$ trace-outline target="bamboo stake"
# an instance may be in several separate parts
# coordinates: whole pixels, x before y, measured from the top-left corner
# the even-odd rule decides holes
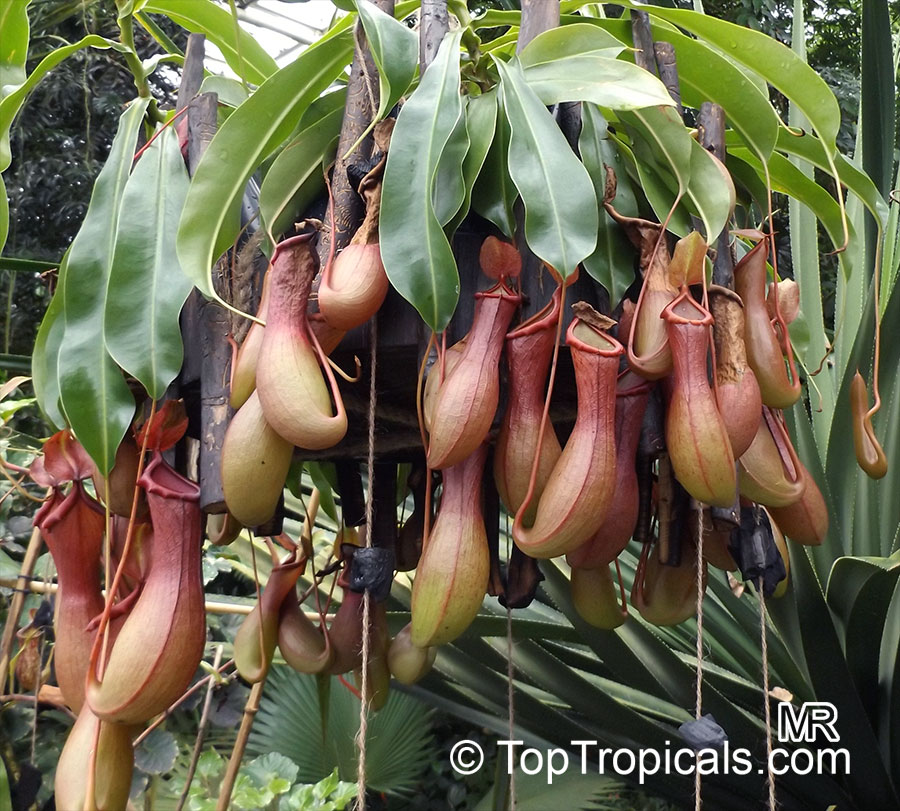
[[[19,581],[29,582],[42,545],[42,538],[38,527],[33,528],[18,577],[7,581],[0,581],[0,585],[12,584],[7,587],[17,588],[12,598],[0,646],[0,694],[5,692],[13,642],[24,603],[26,593],[25,589],[18,589]]]
[[[208,723],[214,689],[216,685],[216,680],[210,676],[208,684],[194,747],[184,787],[175,811],[182,811],[189,794],[192,781],[200,756],[206,728]],[[213,668],[217,671],[220,665],[223,651],[222,644],[217,646],[213,664]]]
[[[242,721],[220,790],[216,811],[228,811],[232,791],[240,766],[255,716],[258,711],[261,697],[265,682],[265,677],[260,681],[254,684],[245,706]]]
[[[23,573],[17,578],[0,578],[0,587],[15,589],[18,595],[24,602],[24,592],[29,591],[36,594],[55,594],[58,589],[57,584],[38,581],[28,581],[27,585],[19,586],[19,579],[30,576]],[[247,615],[253,611],[255,605],[209,600],[205,600],[205,610],[207,614],[222,615],[234,614],[239,615]],[[320,615],[316,612],[303,612],[312,620],[318,621]],[[325,619],[332,619],[334,614],[327,614]],[[4,666],[8,668],[8,660]]]

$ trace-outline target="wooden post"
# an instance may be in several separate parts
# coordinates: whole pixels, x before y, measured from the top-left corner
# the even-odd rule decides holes
[[[200,321],[199,310],[202,296],[194,289],[186,302],[181,315],[181,329],[184,347],[184,362],[178,381],[181,387],[199,380],[202,357],[200,349]],[[184,65],[176,105],[176,112],[185,108],[199,91],[202,81],[205,50],[205,36],[201,34],[190,34],[186,48]],[[182,116],[176,126],[180,136],[186,137],[189,129],[187,117],[190,113]]]
[[[198,477],[201,490],[200,507],[208,513],[221,513],[226,510],[221,476],[221,450],[226,428],[233,412],[229,404],[229,386],[231,351],[228,340],[231,330],[231,320],[228,312],[217,302],[201,299],[198,308],[200,328],[200,442],[198,468]],[[217,97],[215,93],[204,93],[191,101],[188,113],[188,156],[189,169],[192,175],[216,131]],[[220,294],[225,294],[229,260],[222,258],[213,270],[213,285]]]
[[[449,31],[449,16],[446,0],[422,0],[419,25],[420,41],[420,73],[424,74],[425,69],[429,66],[434,59],[445,34]]]
[[[522,0],[522,13],[521,24],[517,44],[517,53],[530,43],[537,35],[560,25],[560,13],[559,0]]]
[[[724,136],[725,124],[724,111],[719,105],[705,101],[701,106],[698,121],[698,132],[701,145],[724,163],[726,156]],[[734,290],[734,281],[733,277],[734,261],[727,226],[717,238],[713,272],[713,283]]]
[[[378,72],[373,61],[361,27],[358,27],[358,46],[352,63],[347,88],[347,95],[332,180],[332,193],[334,202],[335,222],[334,240],[336,252],[346,247],[359,225],[364,214],[364,205],[347,173],[347,166],[370,158],[373,144],[371,134],[359,144],[354,153],[344,158],[347,152],[369,125],[376,111],[379,97]],[[319,239],[317,248],[323,268],[331,247],[330,223],[326,219],[325,228]],[[394,0],[375,0],[375,5],[381,10],[393,16],[394,10]]]
[[[658,69],[660,78],[674,101],[679,115],[683,120],[684,110],[681,100],[680,88],[674,46],[668,42],[661,41],[653,44],[653,51],[656,65]]]
[[[634,46],[637,50],[635,54],[635,60],[636,64],[651,73],[657,75],[657,65],[653,48],[653,41],[651,32],[650,21],[648,12],[633,10],[630,13]]]

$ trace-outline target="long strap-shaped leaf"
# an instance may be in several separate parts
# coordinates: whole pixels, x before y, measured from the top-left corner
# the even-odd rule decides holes
[[[27,3],[10,2],[0,10],[0,39],[4,42],[0,49],[0,74],[0,174],[8,168],[11,161],[10,130],[14,120],[29,94],[46,74],[71,54],[85,47],[110,48],[120,49],[124,47],[97,35],[89,35],[75,43],[54,50],[40,62],[26,79],[24,75],[24,55],[27,50],[28,32],[26,16],[23,41],[22,20],[17,11],[23,14]],[[4,247],[8,233],[9,213],[5,185],[0,176],[0,252]],[[18,65],[13,54],[2,49],[22,47],[22,70]]]
[[[761,76],[802,109],[832,155],[836,150],[835,142],[841,122],[840,110],[836,97],[822,78],[789,48],[766,34],[694,11],[634,3],[627,0],[615,0],[615,4],[648,12],[651,16],[661,18],[689,31]]]
[[[153,399],[159,399],[178,372],[183,362],[183,348],[179,326],[179,313],[193,285],[181,271],[175,251],[175,236],[189,185],[189,180],[175,132],[170,128],[164,130],[138,162],[125,188],[109,282],[105,314],[105,338],[108,352],[120,366],[139,380]]]
[[[553,118],[541,101],[529,87],[520,66],[495,60],[501,79],[501,96],[505,113],[511,129],[508,163],[509,172],[524,202],[526,239],[533,252],[565,277],[574,272],[578,264],[595,250],[598,227],[598,210],[592,182],[584,166],[575,156]]]
[[[59,430],[65,426],[66,421],[61,409],[58,374],[58,356],[65,329],[65,322],[62,311],[63,307],[63,297],[60,291],[64,284],[68,254],[68,250],[59,265],[57,294],[53,296],[45,312],[36,336],[32,357],[32,380],[37,401],[44,415],[52,426]]]
[[[588,53],[571,56],[526,67],[524,73],[529,86],[543,103],[548,106],[563,101],[587,101],[615,110],[632,110],[658,105],[674,105],[671,97],[665,87],[654,75],[632,63],[602,55]]]
[[[582,104],[582,128],[579,139],[579,152],[593,182],[598,203],[605,198],[607,187],[606,166],[615,170],[617,180],[616,193],[613,203],[617,211],[626,216],[636,217],[639,213],[638,204],[622,159],[607,130],[607,123],[595,105]],[[598,245],[595,251],[584,260],[584,266],[588,273],[608,290],[611,301],[619,302],[634,279],[634,248],[622,229],[605,211],[601,211],[599,217]]]
[[[357,0],[359,19],[363,26],[372,56],[378,70],[379,90],[379,105],[374,121],[382,119],[399,100],[415,76],[418,59],[418,38],[410,28],[382,11],[369,0]]]
[[[182,27],[190,31],[205,34],[221,51],[229,67],[246,80],[254,84],[260,84],[277,71],[277,64],[253,36],[236,25],[230,13],[210,0],[149,0],[141,10],[145,13],[149,12],[163,14]]]
[[[294,137],[273,162],[260,187],[259,200],[260,215],[266,231],[274,236],[286,229],[297,215],[306,208],[324,187],[323,163],[328,163],[333,158],[343,116],[343,107],[329,112]]]
[[[294,62],[273,75],[245,102],[233,112],[215,136],[203,156],[192,179],[177,237],[177,250],[184,272],[206,296],[215,297],[211,274],[214,262],[233,242],[239,230],[239,208],[246,181],[259,165],[292,131],[309,105],[339,75],[351,58],[353,45],[349,32],[344,31],[309,48]]]
[[[66,272],[56,296],[62,296],[65,331],[59,352],[58,371],[61,404],[68,423],[104,475],[111,469],[117,447],[133,416],[134,400],[120,371],[107,352],[104,337],[104,326],[109,277],[124,189],[130,173],[138,131],[149,100],[138,99],[123,113],[109,156],[95,183],[86,217],[70,248]]]
[[[462,101],[459,89],[459,31],[445,36],[435,59],[427,69],[416,91],[402,109],[393,133],[385,172],[380,227],[381,252],[386,272],[392,284],[418,311],[427,324],[436,332],[443,331],[455,311],[459,293],[458,270],[448,241],[436,215],[432,197],[442,152],[462,116]]]
[[[729,127],[733,127],[745,144],[765,161],[774,149],[779,128],[779,119],[767,95],[760,90],[757,82],[751,80],[746,72],[709,45],[680,33],[670,27],[654,23],[650,26],[655,38],[669,42],[674,46],[678,67],[678,76],[683,101],[690,106],[699,107],[703,101],[711,101],[725,108]],[[593,19],[592,23],[630,43],[631,39],[631,28],[628,20]]]

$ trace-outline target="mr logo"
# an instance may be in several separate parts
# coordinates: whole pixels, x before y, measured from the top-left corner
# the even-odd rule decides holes
[[[840,737],[835,728],[838,716],[836,707],[831,702],[804,702],[799,706],[783,701],[778,703],[778,738],[780,742],[803,743],[815,743],[819,732],[831,743],[839,743]]]

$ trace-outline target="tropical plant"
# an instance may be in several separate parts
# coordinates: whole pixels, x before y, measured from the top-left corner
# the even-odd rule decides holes
[[[279,752],[297,764],[299,781],[313,783],[336,771],[341,779],[355,783],[358,753],[355,740],[359,725],[359,704],[353,693],[334,678],[321,683],[314,676],[298,673],[287,667],[275,667],[269,678],[269,688],[261,704],[259,714],[248,744],[249,751],[258,753]],[[429,728],[429,711],[421,702],[401,693],[393,693],[385,706],[371,720],[367,729],[368,742],[366,758],[367,782],[374,791],[407,794],[414,791],[425,767],[434,753]]]
[[[849,773],[779,776],[777,799],[784,807],[897,801],[896,680],[900,505],[877,495],[896,490],[900,397],[898,346],[880,341],[880,323],[898,318],[898,214],[886,205],[894,160],[891,23],[885,1],[864,6],[863,105],[854,162],[837,150],[842,114],[834,94],[804,59],[802,4],[794,4],[794,52],[765,35],[692,10],[620,2],[645,28],[576,0],[560,3],[562,25],[531,37],[527,9],[471,11],[461,0],[445,2],[459,24],[421,49],[403,19],[418,3],[356,3],[321,39],[283,69],[212,0],[117,0],[119,40],[92,34],[53,51],[27,73],[28,2],[0,8],[0,172],[10,165],[10,128],[32,88],[61,60],[85,47],[112,50],[133,73],[136,97],[125,110],[81,226],[60,264],[58,285],[37,337],[32,366],[36,398],[56,433],[30,473],[50,494],[36,521],[52,545],[89,536],[61,523],[70,513],[94,533],[81,566],[57,556],[63,600],[75,578],[101,617],[99,631],[74,629],[67,667],[90,676],[86,693],[63,684],[63,702],[82,711],[63,758],[68,773],[121,797],[134,753],[119,721],[140,726],[175,700],[200,662],[199,508],[233,513],[210,539],[227,543],[243,524],[267,525],[281,508],[305,518],[302,531],[259,530],[289,550],[244,540],[252,558],[233,561],[265,588],[234,638],[235,665],[264,707],[250,746],[267,759],[221,776],[222,797],[265,805],[288,793],[293,777],[316,780],[349,763],[350,736],[327,731],[360,711],[349,691],[332,689],[326,723],[318,700],[332,681],[270,668],[276,645],[294,668],[320,674],[355,672],[363,702],[384,703],[389,672],[415,682],[441,645],[434,671],[412,691],[500,734],[508,732],[507,656],[515,667],[515,730],[540,746],[588,739],[617,748],[666,751],[701,700],[736,745],[762,758],[769,734],[767,679],[797,700],[829,700],[839,708],[838,731],[854,748]],[[704,602],[703,510],[694,519],[700,540],[683,544],[681,568],[668,556],[665,461],[659,463],[658,544],[625,550],[618,561],[644,618],[633,616],[614,630],[598,630],[582,619],[584,594],[566,562],[546,560],[537,599],[513,620],[482,599],[489,574],[499,575],[487,542],[497,529],[479,506],[485,446],[499,400],[498,364],[505,340],[545,332],[546,365],[524,355],[536,393],[530,413],[511,418],[496,474],[518,552],[506,554],[507,572],[535,576],[534,558],[581,552],[625,499],[612,483],[635,459],[614,449],[615,378],[621,354],[641,378],[668,378],[667,444],[674,476],[693,498],[723,509],[733,502],[736,456],[746,481],[750,463],[707,378],[706,248],[734,223],[741,229],[734,248],[765,277],[775,191],[790,198],[790,247],[800,305],[786,318],[775,287],[772,315],[760,296],[753,322],[769,342],[766,369],[747,328],[750,361],[768,407],[783,409],[808,473],[793,458],[775,408],[750,415],[787,469],[808,513],[789,555],[793,586],[779,603],[713,578]],[[417,574],[393,581],[394,618],[371,595],[390,589],[390,580],[359,572],[384,549],[359,549],[349,528],[354,481],[332,489],[341,469],[310,463],[311,493],[291,457],[325,453],[346,435],[353,416],[326,357],[347,330],[366,322],[388,293],[386,281],[412,305],[441,347],[422,400],[408,404],[428,432],[427,465],[444,471],[440,513],[432,525],[428,468],[408,506],[410,569],[424,544]],[[184,360],[180,312],[193,287],[229,311],[250,309],[253,285],[246,274],[257,246],[271,259],[270,289],[234,362],[251,380],[239,403],[225,384],[224,336],[203,320],[209,346],[198,397],[184,371],[178,383],[203,436],[198,489],[162,457],[191,423],[166,396]],[[223,91],[221,126],[204,150],[154,97],[148,80],[163,61],[183,59],[152,14],[213,40],[244,85],[209,84]],[[605,313],[582,307],[566,333],[581,399],[572,436],[563,450],[547,425],[567,288],[584,269],[578,290]],[[716,159],[681,121],[672,75],[654,76],[640,32],[672,45],[683,103],[720,105],[728,125]],[[471,267],[460,267],[452,242],[466,219],[531,251],[533,262],[498,240],[486,240],[479,262],[497,284],[477,294],[469,340],[444,346],[470,312]],[[409,471],[369,462],[368,543],[396,534],[394,480]],[[335,160],[320,313],[307,313],[318,258],[307,217]],[[743,808],[763,795],[763,780],[754,773],[704,776],[703,796],[720,808]],[[333,258],[349,210],[338,187],[357,175],[366,217],[342,256],[364,257],[347,277]],[[839,255],[834,330],[823,315],[817,223]],[[524,292],[539,296],[538,263],[550,269],[559,291],[544,310],[506,335]],[[315,729],[343,755],[313,765],[283,720],[290,708],[302,714],[304,743]],[[240,252],[247,184],[260,172],[259,237]],[[311,543],[318,498],[343,540],[325,558]],[[648,774],[647,787],[679,803],[691,794],[693,779]],[[648,613],[644,582],[680,581],[678,600]],[[354,131],[354,88],[335,87],[350,62],[371,109]],[[377,779],[377,737],[367,753],[367,782],[373,788],[409,788],[399,777]],[[409,728],[394,694],[368,724]],[[649,466],[633,489],[635,512],[624,541],[650,503]],[[551,111],[580,102],[581,132],[562,132]],[[137,23],[166,51],[148,59],[134,46]],[[623,314],[637,297],[631,330],[614,339],[608,313]],[[319,628],[299,609],[298,582],[315,598]],[[353,33],[360,28],[378,76],[377,93]],[[208,753],[197,779],[218,782],[222,763]],[[323,632],[335,582],[345,590],[327,635]],[[376,386],[371,378],[369,459],[375,454]],[[770,101],[770,85],[790,103],[787,125]],[[179,596],[160,617],[151,604],[166,588]],[[89,733],[111,757],[87,759]],[[124,518],[115,568],[113,512]],[[100,593],[101,542],[108,578],[105,603]],[[129,681],[157,656],[146,685]],[[225,400],[240,408],[224,433]],[[638,296],[631,239],[640,249]],[[665,231],[680,239],[669,262]],[[0,209],[0,249],[9,217]]]

